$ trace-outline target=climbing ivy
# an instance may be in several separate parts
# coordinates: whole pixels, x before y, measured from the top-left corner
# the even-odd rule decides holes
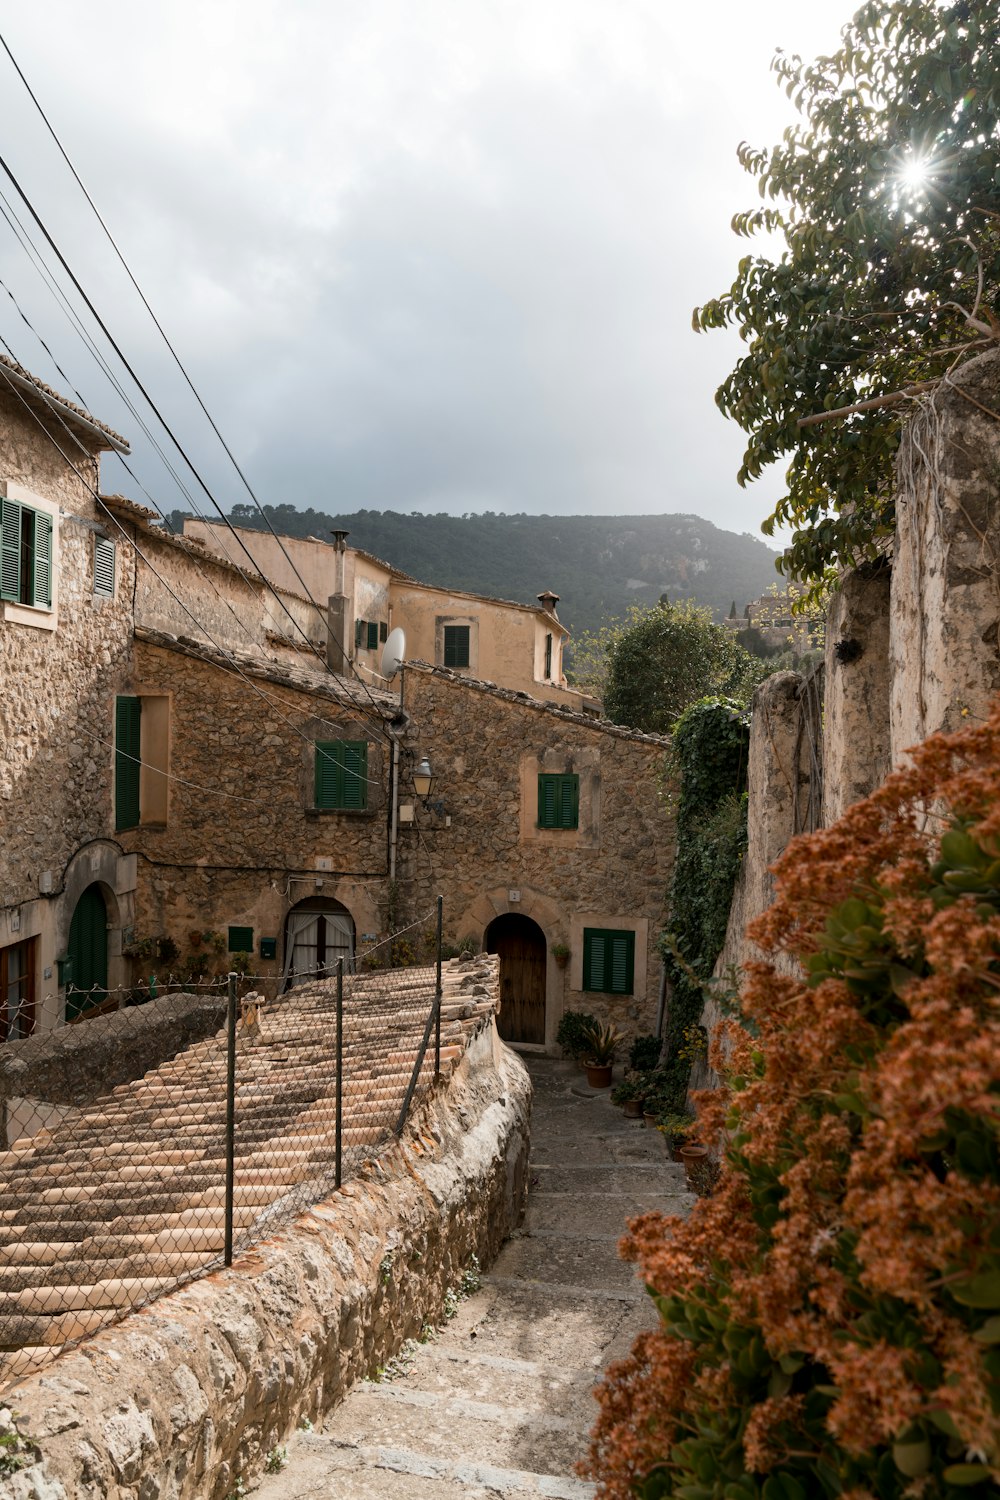
[[[670,1071],[670,1103],[677,1111],[683,1107],[691,1064],[684,1034],[699,1021],[704,1000],[703,982],[708,980],[723,945],[734,886],[746,845],[746,787],[750,713],[728,698],[705,698],[692,705],[678,720],[671,751],[672,769],[679,786],[676,809],[677,841],[676,857],[669,897],[669,919],[660,942],[672,991],[666,1037],[666,1066]]]

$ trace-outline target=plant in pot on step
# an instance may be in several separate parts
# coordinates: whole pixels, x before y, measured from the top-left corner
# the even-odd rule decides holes
[[[598,1025],[597,1018],[589,1013],[566,1010],[560,1019],[556,1035],[556,1040],[564,1056],[581,1063],[589,1045],[586,1038],[587,1029]]]
[[[633,1073],[613,1088],[610,1098],[612,1103],[622,1107],[626,1118],[642,1119],[643,1103],[649,1085],[642,1073]]]
[[[673,1161],[682,1161],[681,1151],[688,1141],[691,1128],[694,1123],[694,1116],[686,1111],[678,1113],[664,1113],[657,1118],[657,1129],[663,1134],[669,1155]]]
[[[584,1028],[584,1065],[590,1086],[596,1088],[606,1088],[611,1086],[614,1057],[623,1035],[610,1024],[603,1024],[596,1021]]]

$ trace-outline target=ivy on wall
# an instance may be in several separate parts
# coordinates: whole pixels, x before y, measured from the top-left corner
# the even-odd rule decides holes
[[[665,1050],[671,1108],[680,1111],[684,1106],[691,1064],[685,1033],[700,1020],[704,998],[702,983],[709,979],[723,945],[734,886],[746,846],[746,793],[749,740],[749,712],[729,698],[705,698],[692,705],[677,721],[672,747],[673,772],[678,781],[676,860],[669,895],[669,920],[660,942],[671,988]]]

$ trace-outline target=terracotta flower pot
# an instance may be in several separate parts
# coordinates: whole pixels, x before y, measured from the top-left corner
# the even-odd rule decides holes
[[[643,1110],[643,1118],[646,1128],[652,1129],[656,1128],[656,1123],[659,1117],[656,1112]]]
[[[707,1176],[708,1150],[706,1146],[698,1144],[690,1144],[680,1147],[680,1158],[684,1165],[687,1184],[690,1191],[697,1193],[703,1190]]]
[[[643,1115],[643,1102],[638,1099],[629,1099],[624,1102],[623,1111],[625,1118],[641,1119]]]
[[[593,1088],[603,1089],[611,1087],[613,1069],[612,1064],[605,1064],[585,1063],[585,1068],[588,1084]]]

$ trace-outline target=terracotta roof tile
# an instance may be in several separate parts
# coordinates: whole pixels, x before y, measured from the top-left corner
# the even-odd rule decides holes
[[[9,388],[14,385],[34,393],[42,405],[50,409],[54,409],[76,425],[91,433],[107,439],[101,446],[112,448],[124,453],[130,452],[128,441],[103,422],[50,387],[11,358],[0,354],[0,379]],[[4,370],[9,371],[13,379],[3,375]]]

